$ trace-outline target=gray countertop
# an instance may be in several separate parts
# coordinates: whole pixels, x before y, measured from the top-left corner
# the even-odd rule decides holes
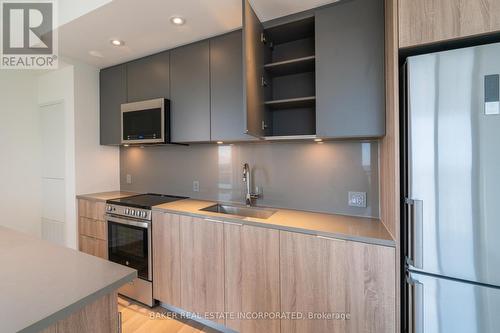
[[[185,199],[153,207],[153,210],[205,218],[251,225],[320,236],[334,238],[357,241],[372,244],[394,247],[395,243],[390,234],[383,224],[379,219],[362,217],[358,217],[310,212],[286,209],[271,208],[277,212],[267,219],[249,218],[243,218],[238,216],[202,211],[199,210],[215,204],[215,202],[190,199]]]
[[[115,290],[136,277],[136,271],[126,267],[71,249],[55,245],[28,235],[0,226],[0,332],[37,332],[66,317],[77,310],[99,298]]]
[[[282,230],[334,238],[357,241],[372,244],[394,247],[396,243],[380,219],[311,212],[287,209],[271,208],[272,209],[278,211],[268,219],[244,218],[238,216],[202,211],[199,210],[217,203],[212,201],[189,199],[185,199],[153,207],[153,210],[187,215],[204,218],[210,218],[214,219]],[[128,192],[116,191],[81,195],[76,198],[91,200],[104,201],[110,199],[137,194]]]
[[[138,194],[138,193],[123,191],[110,191],[108,192],[104,192],[88,194],[76,195],[77,199],[82,199],[96,201],[100,201],[104,202],[108,200],[121,198],[131,196]]]

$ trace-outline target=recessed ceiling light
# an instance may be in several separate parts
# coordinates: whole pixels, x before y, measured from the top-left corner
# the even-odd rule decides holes
[[[129,147],[129,144],[124,144],[124,147]]]
[[[122,46],[126,43],[124,41],[116,39],[111,39],[110,42],[112,45],[117,46]]]
[[[179,16],[174,16],[170,18],[170,20],[173,24],[178,25],[183,25],[185,23],[185,19]]]
[[[217,141],[217,144],[221,145],[222,143],[223,145],[223,141]]]
[[[316,142],[320,142],[324,141],[320,138],[317,138],[313,140]]]

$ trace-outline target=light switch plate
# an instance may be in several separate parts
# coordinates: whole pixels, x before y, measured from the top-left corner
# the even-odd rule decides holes
[[[126,177],[126,182],[127,184],[131,184],[132,182],[132,176],[129,174],[127,174]]]
[[[357,207],[366,208],[367,204],[366,199],[366,192],[348,192],[348,205],[352,207]]]

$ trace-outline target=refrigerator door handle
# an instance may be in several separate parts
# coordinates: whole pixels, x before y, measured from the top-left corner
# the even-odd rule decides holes
[[[407,264],[412,267],[418,269],[423,269],[423,200],[407,199],[405,201],[407,210],[406,217],[407,215],[406,238],[407,250],[406,256]]]
[[[423,324],[423,284],[416,280],[410,277],[407,277],[408,289],[407,287],[408,293],[407,297],[408,303],[408,322],[407,333],[424,333]]]

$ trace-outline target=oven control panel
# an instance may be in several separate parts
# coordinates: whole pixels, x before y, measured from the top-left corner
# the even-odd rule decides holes
[[[118,215],[132,218],[144,220],[151,220],[151,210],[124,206],[111,204],[107,204],[106,207],[106,211],[109,215],[110,214]]]

